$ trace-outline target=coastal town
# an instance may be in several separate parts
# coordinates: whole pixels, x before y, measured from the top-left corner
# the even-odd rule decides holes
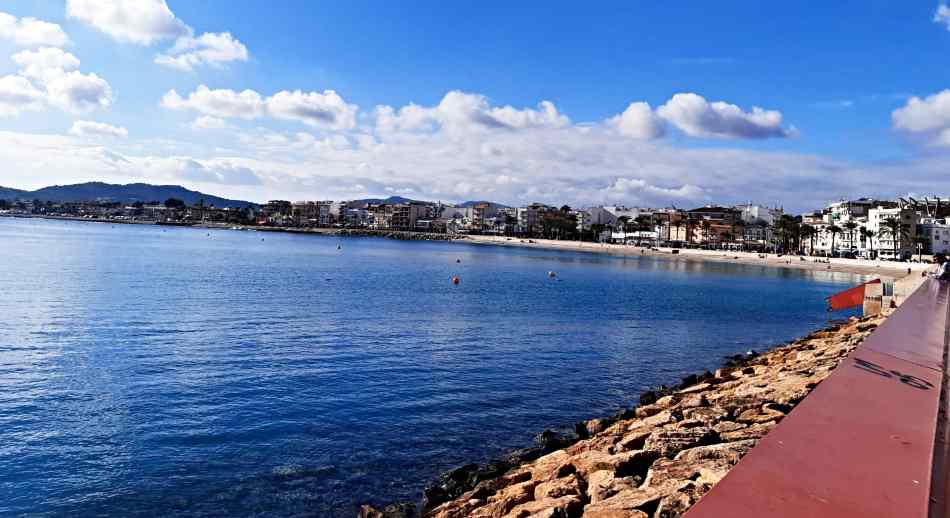
[[[516,208],[490,202],[469,202],[459,205],[394,198],[378,200],[333,201],[300,201],[272,200],[262,205],[248,204],[242,207],[216,207],[201,200],[191,206],[174,197],[163,201],[122,203],[106,200],[59,202],[25,199],[0,200],[0,215],[83,219],[116,222],[190,226],[258,227],[272,229],[346,229],[376,231],[416,232],[461,236],[500,236],[525,239],[543,239],[752,252],[769,252],[825,257],[905,261],[922,260],[924,255],[950,254],[950,199],[938,197],[918,199],[907,197],[888,200],[864,198],[836,201],[816,211],[798,215],[788,214],[780,207],[750,203],[730,206],[710,205],[690,209],[629,207],[620,205],[579,208],[534,203]]]

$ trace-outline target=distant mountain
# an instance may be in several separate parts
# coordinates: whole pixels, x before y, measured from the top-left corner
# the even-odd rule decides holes
[[[354,204],[359,204],[366,205],[370,204],[374,205],[385,204],[403,204],[412,202],[423,203],[434,203],[432,202],[411,199],[400,196],[391,196],[385,199],[381,198],[371,198],[354,200],[349,203]]]
[[[496,209],[509,208],[509,206],[494,202],[488,201],[484,201],[475,200],[471,201],[465,201],[457,206],[465,208],[471,207],[477,204],[487,203],[491,208]]]
[[[17,198],[22,197],[23,194],[27,192],[22,190],[4,187],[0,186],[0,199],[13,199]]]
[[[223,198],[194,191],[175,185],[155,185],[140,183],[123,185],[98,182],[88,182],[79,184],[47,187],[33,191],[0,188],[0,198],[9,199],[16,198],[58,202],[107,201],[125,203],[158,201],[163,202],[170,198],[177,198],[192,206],[203,199],[205,205],[221,208],[238,208],[256,205],[250,202]]]

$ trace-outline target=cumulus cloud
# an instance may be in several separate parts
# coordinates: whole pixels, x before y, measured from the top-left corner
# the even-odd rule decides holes
[[[69,38],[58,24],[48,22],[29,17],[19,19],[5,12],[0,12],[0,39],[10,40],[16,45],[22,47],[37,47],[44,46],[61,47],[69,44]]]
[[[657,114],[689,136],[702,137],[763,139],[773,137],[778,138],[794,137],[797,133],[794,127],[786,128],[782,126],[783,118],[781,112],[754,107],[748,113],[735,105],[723,102],[709,102],[703,97],[693,93],[678,93],[657,109]]]
[[[143,45],[151,45],[158,41],[186,36],[190,36],[190,30],[187,25],[175,16],[169,8],[165,0],[67,0],[66,10],[67,16],[84,22],[119,41]]]
[[[176,110],[191,110],[206,115],[219,118],[229,118],[256,119],[268,115],[276,119],[296,121],[312,126],[340,129],[352,129],[356,123],[357,106],[346,102],[336,92],[329,90],[323,92],[281,91],[267,98],[262,97],[258,92],[249,89],[239,92],[228,89],[211,90],[206,85],[201,85],[185,99],[174,90],[170,91],[163,97],[161,105],[166,108]]]
[[[622,202],[630,200],[653,199],[667,199],[673,201],[699,201],[706,197],[704,190],[696,185],[684,184],[677,187],[665,187],[653,185],[642,179],[636,178],[619,178],[599,192],[604,199]]]
[[[34,50],[24,50],[13,55],[12,59],[20,68],[18,81],[8,80],[7,85],[9,91],[16,90],[29,93],[30,102],[26,104],[33,109],[39,109],[46,105],[52,105],[73,113],[84,113],[98,109],[108,108],[112,103],[112,91],[109,83],[95,74],[84,74],[79,71],[80,61],[73,55],[58,48],[44,47]]]
[[[206,85],[201,85],[186,98],[181,97],[174,89],[166,93],[161,102],[162,107],[174,110],[192,110],[202,114],[220,118],[231,118],[254,119],[264,115],[264,101],[258,92],[249,89],[239,92],[228,89],[219,89],[211,90]]]
[[[910,98],[904,106],[893,111],[891,115],[892,125],[895,129],[910,134],[920,136],[931,144],[939,146],[950,146],[950,88],[923,98],[914,96]]]
[[[612,125],[622,135],[637,139],[653,139],[661,137],[665,134],[664,122],[653,111],[648,103],[642,102],[634,102],[629,105],[624,112],[608,120],[608,124]]]
[[[248,61],[248,51],[244,44],[233,37],[230,33],[205,33],[196,38],[190,36],[179,38],[174,47],[165,53],[157,55],[154,61],[158,64],[183,71],[190,71],[200,65],[221,66],[226,63],[234,61]]]
[[[0,78],[0,117],[6,117],[19,115],[22,111],[33,111],[42,109],[45,96],[43,92],[35,87],[30,81],[23,77],[19,76],[8,75]]]
[[[512,130],[532,128],[555,128],[567,126],[571,121],[558,111],[555,105],[549,101],[543,101],[538,104],[537,109],[518,109],[511,106],[493,107],[486,96],[454,90],[448,92],[435,107],[427,107],[411,104],[396,110],[389,106],[378,106],[375,111],[377,129],[383,132],[400,131],[432,131],[441,128],[454,132],[484,129],[505,129]]]
[[[240,186],[261,184],[261,179],[251,168],[233,163],[227,160],[200,160],[190,157],[147,157],[143,159],[130,159],[133,166],[139,168],[147,175],[170,179],[201,183],[209,183],[235,185]]]
[[[81,61],[72,54],[58,48],[44,47],[35,51],[25,50],[13,55],[12,59],[20,68],[20,75],[46,83],[68,71],[78,69]]]
[[[316,92],[305,93],[298,90],[293,92],[281,91],[266,99],[267,112],[274,118],[286,120],[293,120],[313,126],[326,126],[341,129],[349,129],[355,127],[356,106],[345,102],[335,91],[327,90],[321,94]]]
[[[948,31],[950,31],[950,8],[945,4],[939,4],[933,18],[933,22],[945,25]]]
[[[82,21],[121,42],[150,46],[160,41],[174,39],[175,43],[170,49],[157,55],[154,60],[156,64],[183,71],[191,71],[198,66],[207,65],[218,67],[230,62],[248,61],[248,51],[245,45],[228,32],[214,33],[210,32],[195,36],[194,30],[174,14],[164,0],[67,0],[67,16]]]
[[[79,120],[74,122],[69,132],[72,135],[82,137],[101,137],[124,138],[128,136],[127,128],[114,126],[104,123],[83,120]]]
[[[112,103],[112,91],[108,82],[93,73],[83,74],[78,71],[71,71],[58,76],[47,84],[47,90],[50,103],[64,110],[75,113],[84,113],[99,109],[108,108]]]

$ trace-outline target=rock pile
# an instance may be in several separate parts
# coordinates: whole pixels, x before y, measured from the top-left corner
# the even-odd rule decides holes
[[[635,518],[680,516],[727,473],[766,434],[816,386],[883,320],[881,316],[853,319],[842,325],[832,326],[746,361],[733,361],[715,372],[691,378],[676,388],[647,393],[639,407],[609,419],[595,419],[577,428],[584,439],[475,483],[450,501],[429,502],[423,516],[430,518],[490,517],[495,518]],[[360,517],[383,518],[413,516],[413,509],[392,506],[382,511],[364,505]],[[466,475],[470,481],[478,470],[468,465]]]

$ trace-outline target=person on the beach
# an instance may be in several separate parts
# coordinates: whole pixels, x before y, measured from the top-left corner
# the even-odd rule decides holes
[[[943,281],[950,281],[950,262],[944,254],[938,254],[933,257],[933,262],[937,264],[937,268],[930,276]]]

